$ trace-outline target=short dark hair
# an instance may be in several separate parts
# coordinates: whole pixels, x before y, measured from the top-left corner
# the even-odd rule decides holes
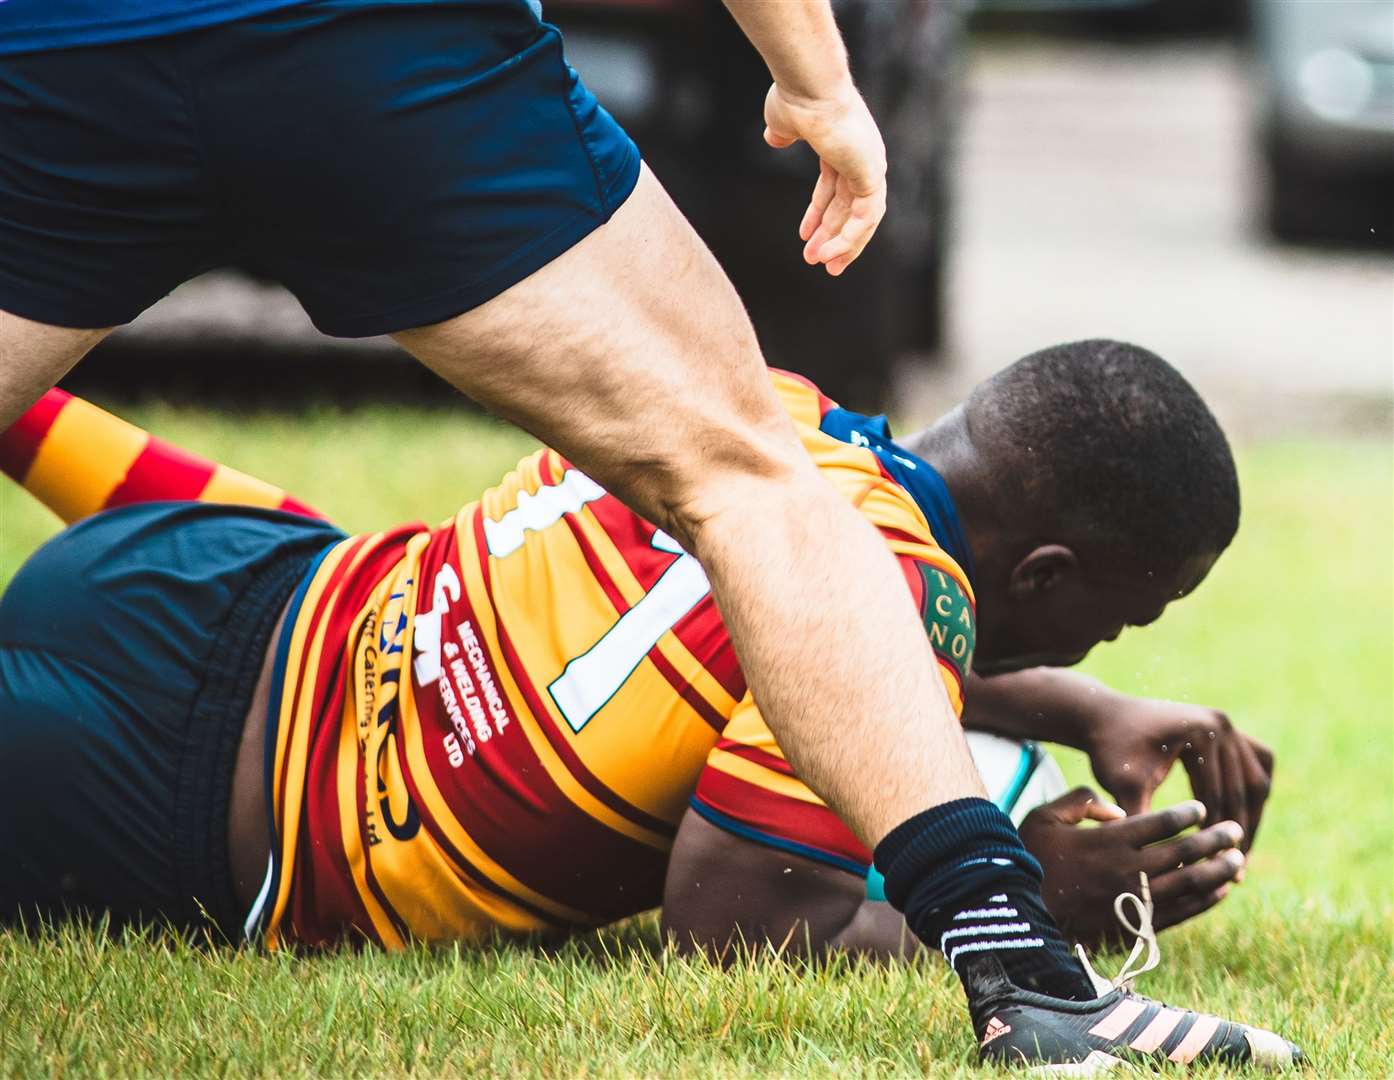
[[[1172,570],[1191,556],[1225,550],[1238,528],[1240,509],[1238,477],[1229,443],[1210,409],[1177,370],[1152,352],[1128,343],[1099,339],[1058,345],[1029,355],[975,388],[965,406],[970,437],[981,453],[1007,474],[1003,498],[1015,499],[1031,520],[1062,531],[1061,539],[1110,548],[1152,570]]]

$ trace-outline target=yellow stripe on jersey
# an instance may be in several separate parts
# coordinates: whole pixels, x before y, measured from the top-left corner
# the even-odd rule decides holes
[[[72,398],[54,420],[24,479],[25,486],[66,521],[76,520],[102,506],[147,445],[149,435],[141,429],[113,417],[82,399]]]
[[[825,804],[805,783],[796,777],[779,773],[720,748],[710,750],[708,761],[709,766],[727,774],[756,785],[778,795],[821,806]]]
[[[286,496],[284,490],[223,465],[219,465],[198,497],[200,501],[228,503],[273,509],[280,508]]]
[[[292,889],[294,856],[297,849],[304,802],[307,754],[317,708],[312,681],[324,646],[327,619],[311,625],[309,614],[318,606],[325,590],[323,584],[334,573],[355,541],[350,539],[335,547],[324,557],[303,599],[300,610],[302,616],[288,629],[292,635],[287,656],[284,687],[278,710],[277,744],[270,782],[275,819],[273,825],[280,849],[273,854],[282,871],[264,937],[269,948],[279,945],[278,931]],[[294,682],[304,673],[308,673],[309,685]]]

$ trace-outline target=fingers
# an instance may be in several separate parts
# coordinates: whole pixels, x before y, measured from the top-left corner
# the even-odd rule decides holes
[[[854,213],[854,200],[845,181],[834,168],[823,162],[820,166],[820,188],[828,179],[830,195],[824,206],[819,220],[804,249],[804,258],[810,265],[820,263],[826,265],[833,259],[845,254],[849,250],[844,233]]]
[[[1041,806],[1038,811],[1050,816],[1061,824],[1075,825],[1085,820],[1104,821],[1114,821],[1124,817],[1124,811],[1119,807],[1103,799],[1092,788],[1082,785],[1071,790],[1064,795]]]
[[[1134,784],[1130,783],[1126,785],[1116,782],[1111,786],[1111,793],[1117,800],[1118,804],[1129,815],[1140,815],[1146,813],[1150,808],[1152,790],[1148,785],[1141,783]]]
[[[799,141],[797,137],[775,132],[771,127],[766,126],[763,133],[765,142],[773,148],[781,149],[790,146]]]
[[[1199,824],[1206,819],[1206,810],[1203,804],[1197,800],[1189,800],[1165,809],[1131,817],[1110,826],[1135,847],[1143,847],[1175,836],[1186,829]]]
[[[1273,767],[1273,756],[1271,750],[1245,735],[1238,735],[1238,751],[1245,780],[1245,794],[1248,806],[1248,821],[1245,838],[1240,849],[1247,852],[1253,843],[1271,787]]]
[[[1204,744],[1188,745],[1180,756],[1190,779],[1193,793],[1204,805],[1209,819],[1218,820],[1224,816],[1222,810],[1223,782],[1220,763],[1214,746],[1206,740]]]
[[[1154,906],[1154,925],[1158,930],[1174,926],[1218,904],[1228,893],[1242,872],[1245,860],[1239,852],[1231,849],[1221,854],[1151,879],[1150,884]]]
[[[820,162],[820,174],[809,205],[799,227],[799,238],[808,243],[822,223],[824,215],[836,191],[836,173],[826,162]],[[807,258],[807,247],[804,256]]]
[[[1190,835],[1147,847],[1142,852],[1142,866],[1149,876],[1160,876],[1231,850],[1242,868],[1244,857],[1236,850],[1244,835],[1237,823],[1226,821],[1198,831]]]
[[[1220,812],[1225,819],[1237,822],[1246,836],[1252,827],[1247,794],[1247,783],[1242,755],[1239,745],[1241,737],[1231,736],[1223,739],[1215,749],[1221,773],[1222,785],[1220,800]]]
[[[844,183],[839,179],[837,194],[825,212],[819,226],[805,245],[804,258],[810,264],[822,263],[830,274],[837,276],[860,255],[871,239],[884,213],[885,202],[883,192],[864,198],[853,198],[847,194]]]

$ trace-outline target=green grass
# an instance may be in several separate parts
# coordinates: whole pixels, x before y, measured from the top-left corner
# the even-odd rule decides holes
[[[510,1075],[956,1075],[976,1072],[957,987],[939,963],[892,969],[840,962],[813,971],[760,960],[726,972],[664,955],[652,916],[546,951],[522,945],[304,957],[199,949],[165,935],[130,936],[116,941],[68,927],[30,938],[0,933],[0,1075],[341,1074]],[[1391,888],[1394,884],[1394,732],[1391,679],[1391,469],[1388,448],[1375,443],[1259,444],[1241,453],[1246,506],[1241,536],[1202,589],[1151,629],[1131,632],[1090,659],[1090,670],[1123,689],[1219,705],[1278,751],[1276,787],[1247,879],[1215,913],[1163,938],[1164,961],[1142,987],[1153,995],[1272,1025],[1306,1046],[1318,1076],[1387,1076],[1394,1065],[1394,1013]],[[298,417],[242,416],[142,407],[127,414],[161,434],[285,485],[351,528],[372,528],[403,518],[441,519],[510,466],[528,440],[480,420],[386,408]],[[0,485],[0,582],[53,527],[21,492]],[[1164,793],[1182,798],[1184,781]]]

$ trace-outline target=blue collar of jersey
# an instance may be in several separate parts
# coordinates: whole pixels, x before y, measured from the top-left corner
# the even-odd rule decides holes
[[[828,411],[822,419],[820,430],[838,440],[872,450],[897,484],[907,491],[923,513],[937,542],[952,557],[972,583],[974,576],[972,558],[953,499],[942,476],[924,460],[893,442],[886,416],[871,417],[838,407]]]

